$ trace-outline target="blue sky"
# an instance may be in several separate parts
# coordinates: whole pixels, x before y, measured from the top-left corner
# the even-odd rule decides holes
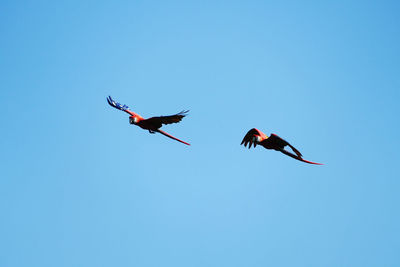
[[[2,89],[1,140],[2,177],[0,181],[0,266],[136,266],[141,267],[178,266],[400,266],[400,235],[398,157],[399,142],[400,26],[398,1],[98,1],[2,1],[0,5],[0,85]],[[191,114],[179,124],[164,126],[163,130],[193,144],[189,147],[157,134],[153,135],[128,123],[127,115],[108,106],[106,100],[108,94],[144,117],[173,114],[188,108]],[[280,135],[300,150],[306,159],[327,164],[323,166],[306,165],[276,152],[258,147],[250,151],[239,145],[245,133],[253,127]]]

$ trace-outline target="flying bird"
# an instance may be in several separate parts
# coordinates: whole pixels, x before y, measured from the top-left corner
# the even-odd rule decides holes
[[[191,145],[190,144],[179,139],[159,129],[164,124],[170,124],[179,122],[186,116],[188,111],[182,111],[174,115],[166,116],[153,117],[146,119],[135,113],[131,111],[127,105],[123,105],[119,103],[114,101],[109,95],[107,99],[108,104],[115,108],[130,114],[129,123],[136,125],[148,131],[153,134],[157,132],[162,134],[170,138],[180,142],[187,145]]]
[[[249,130],[242,140],[241,145],[248,146],[249,150],[253,144],[254,148],[256,145],[260,145],[267,149],[273,149],[281,152],[293,158],[306,163],[320,165],[324,164],[308,161],[302,158],[302,154],[294,147],[286,141],[277,135],[271,134],[269,137],[262,132],[255,128],[254,129]],[[294,154],[284,149],[285,146],[289,146],[294,153]]]

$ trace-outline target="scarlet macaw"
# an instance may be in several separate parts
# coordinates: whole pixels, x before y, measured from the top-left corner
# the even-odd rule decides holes
[[[164,124],[179,123],[182,119],[182,118],[186,116],[188,111],[182,111],[174,115],[168,116],[150,117],[152,118],[145,119],[139,115],[129,110],[129,107],[126,105],[122,105],[116,102],[110,96],[106,99],[110,106],[123,111],[131,115],[129,118],[129,123],[134,124],[142,128],[147,130],[153,134],[156,132],[158,132],[170,138],[185,144],[190,146],[190,144],[172,136],[169,134],[159,129]]]
[[[302,159],[302,155],[299,151],[286,141],[278,136],[272,133],[269,137],[262,132],[255,128],[249,130],[242,140],[241,145],[244,144],[245,148],[249,143],[249,150],[253,144],[254,148],[256,145],[260,145],[267,149],[273,149],[281,152],[293,158],[306,163],[313,164],[322,165],[324,164],[309,161]],[[285,146],[289,146],[293,150],[294,154],[284,149]]]

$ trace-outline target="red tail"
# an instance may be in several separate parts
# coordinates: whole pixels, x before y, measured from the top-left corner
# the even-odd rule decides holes
[[[285,154],[293,158],[306,163],[318,165],[325,165],[321,163],[319,163],[308,161],[299,156],[293,154],[289,152],[284,149],[280,149],[278,150]]]
[[[306,163],[318,165],[323,165],[325,164],[313,162],[305,160],[301,158],[299,159],[297,159]]]
[[[190,144],[179,139],[175,137],[174,137],[167,133],[161,130],[157,130],[158,132],[170,138],[180,142],[187,145],[191,145]]]

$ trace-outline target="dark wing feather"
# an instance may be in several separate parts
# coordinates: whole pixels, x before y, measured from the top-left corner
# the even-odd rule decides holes
[[[254,148],[257,144],[255,137],[260,137],[261,140],[263,140],[267,138],[267,136],[256,128],[253,128],[247,132],[242,141],[241,144],[242,145],[244,144],[245,148],[249,143],[249,150],[253,144]]]
[[[177,123],[181,121],[187,114],[190,111],[188,110],[184,110],[174,115],[168,116],[150,117],[152,118],[147,119],[148,122],[152,124],[168,124]]]
[[[279,151],[295,159],[306,163],[318,165],[324,165],[321,163],[319,163],[308,161],[297,155],[294,155],[294,154],[287,151],[283,149],[279,149]]]
[[[295,152],[297,156],[302,157],[302,154],[294,147],[290,144],[288,142],[288,146],[294,151],[292,152]]]
[[[302,157],[302,154],[294,147],[288,142],[277,135],[275,134],[271,134],[271,135],[268,139],[268,141],[273,142],[277,144],[277,146],[282,148],[287,145],[289,146],[298,157]]]

